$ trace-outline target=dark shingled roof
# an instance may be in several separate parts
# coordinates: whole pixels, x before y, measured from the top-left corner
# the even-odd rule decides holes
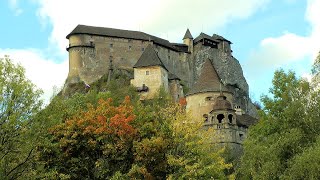
[[[218,41],[212,37],[202,32],[201,32],[199,36],[194,39],[194,43],[196,44],[198,42],[203,39],[209,39],[210,40],[218,43],[220,41]]]
[[[213,34],[212,37],[212,38],[217,40],[226,41],[230,43],[231,45],[232,43],[232,42],[217,34]]]
[[[213,111],[218,110],[233,110],[232,107],[231,103],[226,99],[226,95],[225,97],[222,93],[215,99],[213,106]]]
[[[172,45],[168,40],[162,39],[152,35],[150,35],[146,33],[138,31],[125,30],[110,28],[102,27],[98,27],[82,25],[78,25],[75,29],[66,36],[67,40],[72,35],[79,34],[83,34],[94,35],[103,36],[114,37],[123,38],[134,39],[139,40],[152,41],[155,43],[171,49],[176,51],[180,51],[179,50],[172,46]]]
[[[162,62],[156,51],[153,49],[152,45],[148,45],[144,52],[142,54],[137,62],[133,67],[135,68],[140,67],[158,66],[160,66],[167,70],[167,69]]]
[[[189,51],[188,50],[188,46],[186,44],[176,43],[171,43],[175,48],[182,52],[188,53]]]
[[[236,122],[238,126],[241,126],[248,127],[256,123],[257,123],[258,119],[255,118],[247,114],[243,114],[241,115],[237,115],[236,118]]]
[[[203,65],[199,78],[193,86],[190,91],[187,95],[190,95],[198,93],[207,92],[220,92],[220,84],[221,86],[221,91],[224,92],[230,92],[221,82],[220,78],[212,64],[210,60],[211,59],[207,59]]]
[[[193,37],[190,32],[189,29],[187,29],[185,34],[183,38],[184,39],[193,39]]]

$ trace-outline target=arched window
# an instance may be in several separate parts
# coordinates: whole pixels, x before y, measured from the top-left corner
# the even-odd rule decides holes
[[[224,120],[224,115],[223,114],[219,114],[217,115],[218,123],[222,123],[223,118]]]
[[[230,114],[228,116],[229,123],[233,124],[232,123],[232,120],[233,116],[234,115]]]

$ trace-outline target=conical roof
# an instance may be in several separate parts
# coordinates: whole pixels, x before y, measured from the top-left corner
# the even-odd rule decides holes
[[[160,66],[167,70],[167,68],[165,67],[157,53],[152,46],[153,45],[148,45],[144,52],[142,54],[137,62],[133,67],[135,68],[142,67],[156,66]]]
[[[187,29],[185,34],[183,38],[184,39],[193,39],[193,38],[189,30],[190,29]]]
[[[188,94],[189,95],[206,92],[230,92],[221,82],[220,78],[215,69],[213,65],[209,59],[207,59],[203,65],[200,75],[198,79],[193,86]]]
[[[226,99],[226,95],[225,97],[222,93],[215,99],[213,106],[213,107],[214,112],[216,110],[233,110],[232,107],[231,103]]]

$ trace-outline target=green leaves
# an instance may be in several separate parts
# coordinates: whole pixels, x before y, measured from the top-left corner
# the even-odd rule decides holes
[[[317,179],[314,172],[320,162],[318,158],[315,158],[314,161],[309,161],[310,156],[317,154],[317,149],[312,147],[317,147],[320,129],[319,122],[320,95],[319,91],[315,91],[310,88],[309,83],[302,79],[298,79],[293,72],[290,71],[287,73],[281,70],[275,72],[273,83],[273,87],[270,89],[271,97],[263,95],[262,100],[265,112],[261,114],[260,122],[249,129],[249,134],[244,144],[244,155],[241,160],[241,165],[237,173],[239,179],[305,179],[301,177],[309,177],[312,179]],[[302,167],[306,164],[306,160],[310,162],[307,169]],[[310,177],[305,175],[309,173],[313,174]]]
[[[12,63],[8,56],[3,57],[5,58],[0,58],[0,133],[0,179],[13,179],[17,178],[30,169],[29,167],[32,157],[33,159],[33,138],[30,127],[31,125],[33,116],[40,110],[42,103],[39,99],[41,91],[36,89],[34,84],[31,83],[25,76],[25,70],[20,65],[16,65]]]

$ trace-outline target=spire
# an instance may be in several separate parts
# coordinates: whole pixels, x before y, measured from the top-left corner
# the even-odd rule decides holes
[[[193,39],[193,38],[188,28],[183,38],[184,39]]]
[[[221,80],[214,67],[210,60],[211,59],[207,59],[203,65],[203,67],[200,73],[200,75],[198,79],[193,86],[188,94],[188,95],[205,92],[230,92],[221,82]]]
[[[160,66],[167,70],[167,68],[165,67],[157,53],[152,46],[153,45],[148,45],[145,50],[142,54],[137,62],[133,67],[135,68],[140,67],[158,66]]]

